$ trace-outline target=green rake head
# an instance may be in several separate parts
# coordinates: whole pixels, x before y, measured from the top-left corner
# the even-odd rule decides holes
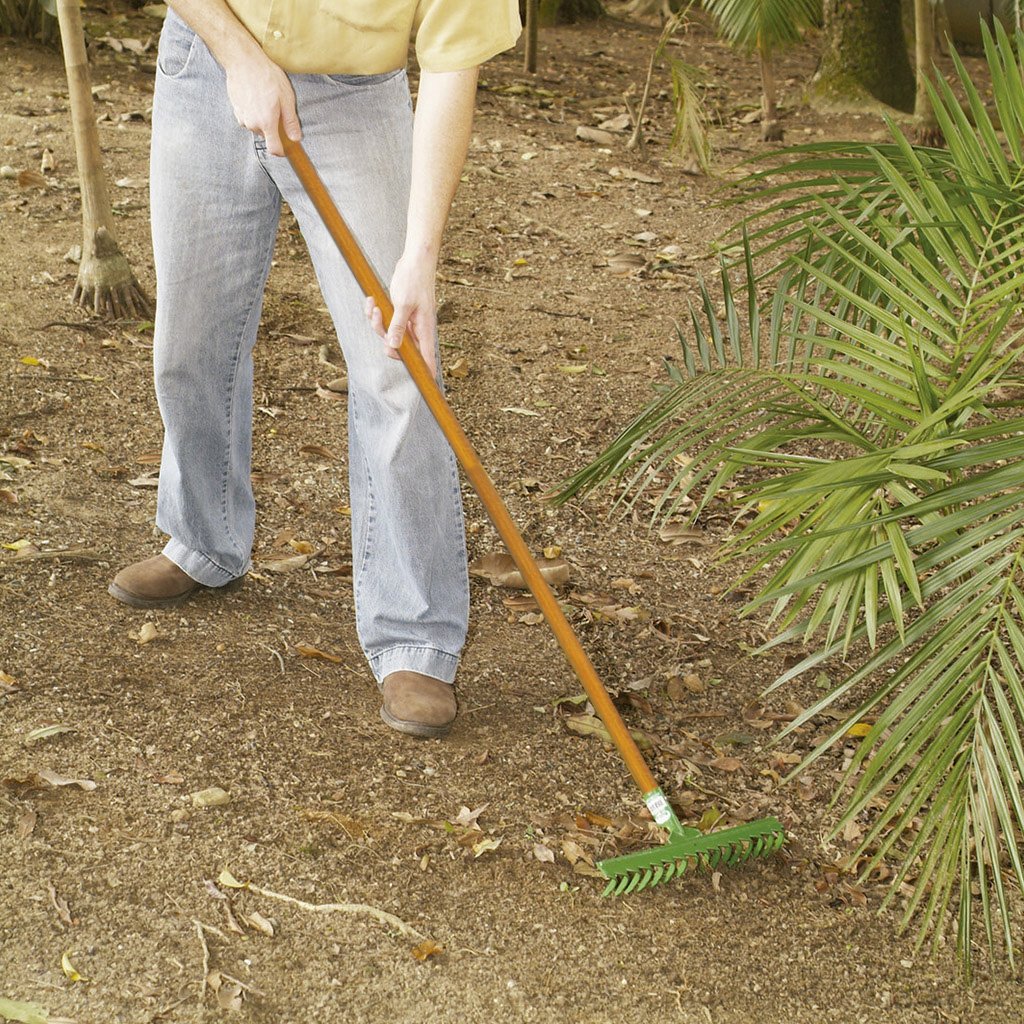
[[[673,814],[670,821],[664,822],[670,831],[668,841],[660,847],[598,862],[597,867],[609,881],[602,896],[621,895],[644,890],[683,875],[688,868],[713,869],[720,865],[733,866],[754,857],[770,856],[785,844],[785,835],[781,824],[773,817],[708,834],[680,825]]]

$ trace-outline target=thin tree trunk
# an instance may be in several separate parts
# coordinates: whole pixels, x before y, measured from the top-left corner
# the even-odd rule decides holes
[[[763,45],[758,48],[763,95],[762,100],[762,112],[761,135],[763,141],[781,141],[783,137],[783,130],[777,119],[776,92],[774,71],[771,54]]]
[[[536,73],[537,67],[538,23],[539,5],[539,0],[526,0],[525,38],[524,59],[524,70],[528,73]]]
[[[915,32],[916,93],[914,111],[917,122],[916,139],[919,144],[929,146],[940,146],[943,142],[943,138],[925,82],[934,75],[935,47],[935,8],[931,0],[914,0]]]
[[[104,172],[94,111],[84,37],[78,0],[56,0],[68,84],[71,115],[80,183],[83,229],[82,255],[73,300],[80,305],[90,307],[97,313],[112,317],[149,316],[152,311],[150,302],[138,284],[116,241],[112,211]]]

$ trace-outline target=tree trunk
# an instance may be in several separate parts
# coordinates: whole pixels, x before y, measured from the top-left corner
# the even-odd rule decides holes
[[[935,7],[932,0],[914,0],[914,15],[916,82],[916,94],[914,112],[917,121],[916,140],[921,146],[940,146],[944,141],[926,85],[926,80],[933,79],[934,73],[936,27],[935,22]]]
[[[824,53],[810,87],[812,100],[821,108],[836,110],[861,110],[882,104],[909,112],[913,110],[915,87],[914,76],[910,65],[900,12],[900,0],[824,0]]]
[[[763,141],[781,141],[783,137],[783,130],[778,121],[775,91],[775,79],[771,53],[762,45],[758,50],[762,83],[762,111],[761,136]]]
[[[82,254],[73,300],[79,305],[91,307],[95,313],[115,318],[130,316],[151,316],[152,307],[117,244],[112,213],[99,145],[80,10],[78,0],[56,0],[68,85],[71,114],[80,184],[83,226]]]
[[[538,21],[539,0],[526,0],[524,60],[524,70],[528,73],[536,73],[537,67]]]

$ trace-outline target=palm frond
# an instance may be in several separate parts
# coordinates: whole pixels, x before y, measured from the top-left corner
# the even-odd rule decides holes
[[[830,708],[844,708],[844,716],[797,770],[803,770],[845,739],[852,723],[870,722],[837,794],[839,831],[856,816],[871,820],[857,855],[866,874],[883,858],[897,864],[891,900],[906,898],[902,923],[919,922],[919,941],[940,936],[955,904],[959,950],[969,967],[975,923],[1013,964],[1018,925],[1011,910],[1024,884],[1024,669],[1024,398],[1022,296],[1024,252],[1024,33],[1013,40],[999,27],[984,40],[1002,135],[957,57],[966,112],[949,84],[940,78],[931,96],[949,151],[913,147],[895,126],[886,145],[808,146],[777,155],[742,185],[748,202],[755,188],[764,208],[745,216],[721,263],[721,315],[711,286],[703,283],[679,337],[683,355],[668,366],[668,383],[597,460],[566,483],[561,500],[617,479],[617,507],[628,511],[647,498],[656,524],[686,508],[698,520],[713,501],[730,506],[737,527],[720,550],[723,559],[743,560],[738,583],[755,585],[744,613],[764,612],[777,631],[762,651],[797,641],[809,648],[802,660],[772,683],[771,691],[832,660],[863,652],[855,669],[833,685],[788,728],[801,728]]]

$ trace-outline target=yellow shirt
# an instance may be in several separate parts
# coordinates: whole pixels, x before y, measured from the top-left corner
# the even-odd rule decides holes
[[[417,61],[425,71],[453,71],[473,67],[514,45],[521,31],[518,0],[226,0],[232,10],[272,60],[293,73],[378,74],[405,66],[410,39],[415,35]]]

